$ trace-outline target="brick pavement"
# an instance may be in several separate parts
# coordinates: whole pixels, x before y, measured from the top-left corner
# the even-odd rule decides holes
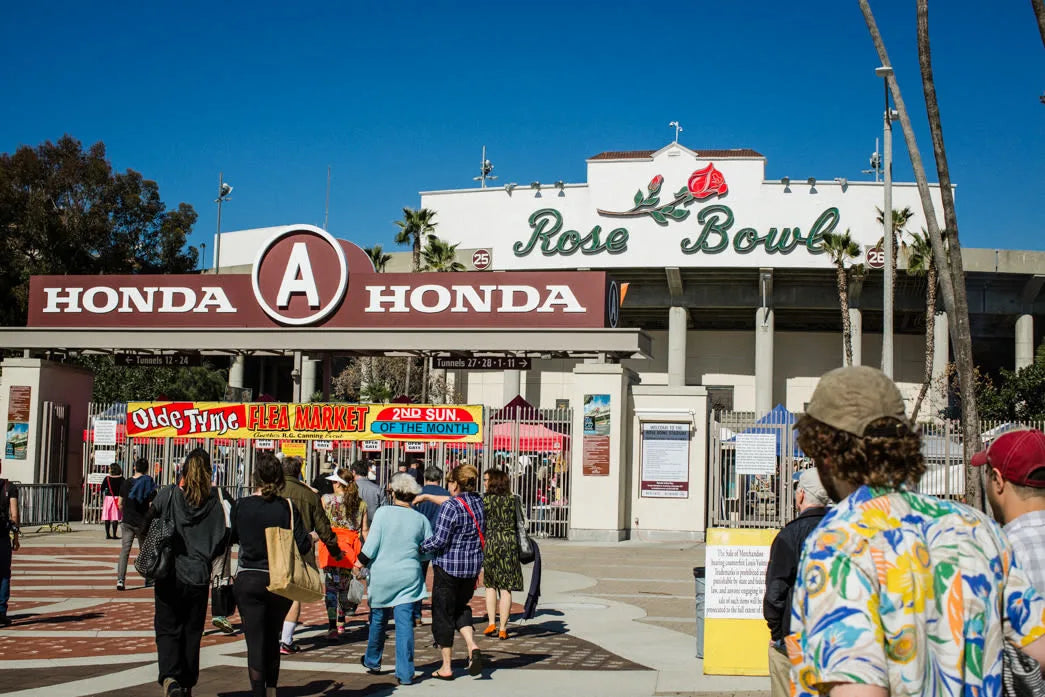
[[[10,615],[16,624],[0,633],[0,695],[31,689],[34,694],[100,694],[127,697],[158,694],[155,684],[151,592],[130,569],[127,590],[119,593],[114,586],[118,547],[109,543],[74,547],[34,545],[15,556]],[[366,605],[361,606],[342,641],[330,643],[325,640],[326,616],[322,603],[305,605],[299,636],[304,652],[285,658],[281,694],[287,696],[378,694],[396,687],[392,672],[394,638],[386,644],[385,675],[371,677],[357,666],[366,642]],[[502,670],[620,672],[649,671],[645,667],[571,634],[561,613],[549,611],[523,626],[512,626],[509,641],[481,640],[489,664],[485,676]],[[230,637],[210,628],[203,637],[204,670],[194,695],[246,695],[245,652],[241,633]],[[428,675],[439,663],[427,626],[416,631],[416,662],[418,676]],[[482,631],[485,605],[481,597],[472,599],[477,631]],[[521,613],[522,607],[515,603],[513,613]]]

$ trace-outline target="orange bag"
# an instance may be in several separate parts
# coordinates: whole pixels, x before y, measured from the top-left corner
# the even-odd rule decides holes
[[[333,526],[332,530],[336,534],[343,556],[341,560],[335,560],[330,554],[325,544],[321,541],[317,546],[317,560],[320,568],[336,567],[341,568],[352,568],[356,562],[362,546],[358,531]]]

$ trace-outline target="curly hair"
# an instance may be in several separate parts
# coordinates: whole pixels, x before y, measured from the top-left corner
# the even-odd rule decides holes
[[[862,437],[832,427],[808,415],[802,415],[795,425],[798,444],[806,455],[816,460],[829,460],[831,470],[838,479],[858,487],[864,485],[882,488],[897,488],[916,485],[924,474],[926,467],[921,448],[920,434],[905,424],[894,419],[880,419],[869,424]]]
[[[342,501],[346,514],[348,521],[357,521],[362,501],[357,484],[354,479],[351,469],[347,467],[341,467],[335,473],[348,483],[343,486],[344,491]]]
[[[508,495],[511,493],[509,477],[505,471],[497,468],[490,468],[483,473],[489,478],[486,487],[487,493],[494,495]]]

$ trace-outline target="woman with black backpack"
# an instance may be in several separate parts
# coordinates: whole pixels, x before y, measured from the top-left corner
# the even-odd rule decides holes
[[[172,521],[174,530],[170,543],[170,563],[155,580],[155,608],[154,623],[158,656],[159,682],[163,688],[165,697],[190,697],[199,675],[199,657],[210,588],[212,563],[215,558],[224,553],[227,536],[225,514],[216,489],[212,487],[212,472],[209,454],[205,450],[198,448],[189,453],[183,464],[184,481],[182,486],[172,485],[161,490],[154,501],[143,526],[147,531],[153,522]]]

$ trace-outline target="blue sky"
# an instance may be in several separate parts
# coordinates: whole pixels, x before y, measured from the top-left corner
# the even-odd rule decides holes
[[[484,143],[501,182],[585,181],[585,158],[604,150],[659,148],[672,139],[671,119],[683,122],[682,143],[693,148],[751,147],[767,155],[767,177],[860,179],[881,128],[882,84],[872,70],[879,64],[856,0],[808,0],[804,2],[503,2],[273,3],[264,0],[248,3],[13,3],[3,10],[8,31],[0,47],[4,101],[0,109],[0,151],[70,134],[88,144],[102,140],[116,169],[132,168],[157,181],[167,206],[189,201],[201,215],[191,242],[212,244],[218,171],[236,188],[222,215],[225,230],[300,222],[322,225],[327,165],[333,168],[329,229],[339,237],[389,247],[402,206],[418,207],[420,190],[472,187]],[[964,245],[1045,250],[1041,216],[1045,153],[1045,55],[1029,2],[932,2],[933,59]],[[872,2],[916,126],[923,156],[932,155],[916,61],[914,2]],[[914,180],[898,127],[895,178]]]

